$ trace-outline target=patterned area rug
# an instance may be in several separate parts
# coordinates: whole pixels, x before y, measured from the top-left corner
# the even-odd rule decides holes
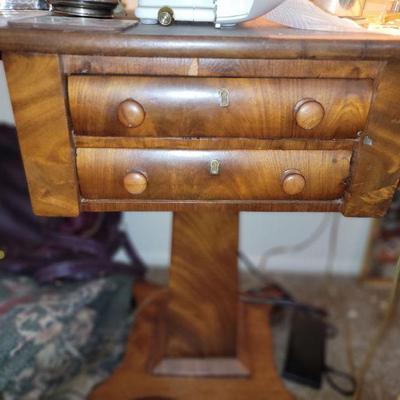
[[[0,398],[7,400],[36,400],[40,399],[69,400],[84,400],[96,384],[107,378],[118,364],[124,351],[127,335],[131,321],[132,279],[118,276],[94,280],[84,283],[69,283],[50,286],[39,286],[30,278],[7,276],[2,275],[0,279]]]

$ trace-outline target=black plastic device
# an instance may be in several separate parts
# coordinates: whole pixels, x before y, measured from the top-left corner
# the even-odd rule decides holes
[[[283,378],[290,380],[318,389],[321,387],[323,376],[326,371],[325,364],[325,347],[327,328],[323,318],[319,315],[299,310],[295,310],[292,314],[291,321],[291,328],[289,337],[287,354],[283,372]]]

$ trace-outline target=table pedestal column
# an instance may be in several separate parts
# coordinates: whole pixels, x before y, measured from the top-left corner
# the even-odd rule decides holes
[[[284,388],[275,369],[271,350],[272,344],[268,321],[269,308],[264,306],[244,305],[239,303],[239,285],[237,261],[239,213],[223,213],[215,211],[189,213],[178,213],[174,214],[172,256],[168,290],[145,283],[136,284],[135,293],[139,303],[137,318],[129,339],[127,352],[121,365],[111,378],[92,394],[91,399],[135,400],[154,399],[194,400],[215,399],[289,399],[293,398]]]

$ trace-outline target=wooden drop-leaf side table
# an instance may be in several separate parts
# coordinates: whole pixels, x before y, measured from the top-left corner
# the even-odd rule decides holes
[[[172,259],[168,292],[143,283],[135,288],[142,305],[130,339],[123,363],[113,376],[93,392],[91,399],[292,399],[275,372],[271,354],[271,340],[265,307],[240,304],[237,265],[239,211],[303,211],[340,212],[347,216],[380,217],[386,213],[400,178],[400,40],[394,37],[369,33],[323,33],[292,30],[258,20],[230,30],[216,30],[210,26],[138,26],[123,32],[52,31],[44,29],[0,28],[0,42],[34,213],[44,216],[75,216],[84,211],[174,211]]]

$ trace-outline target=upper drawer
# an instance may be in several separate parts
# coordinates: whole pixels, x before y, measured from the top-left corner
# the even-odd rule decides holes
[[[82,196],[87,199],[131,199],[154,200],[329,200],[341,198],[345,187],[345,181],[350,173],[351,151],[343,150],[322,151],[244,150],[177,150],[78,148],[77,153],[78,174]]]
[[[317,138],[326,139],[355,137],[358,131],[363,130],[368,116],[372,93],[372,81],[365,79],[361,80],[341,79],[270,79],[248,78],[193,78],[106,76],[70,76],[68,82],[70,108],[75,133],[80,135],[109,136],[221,137],[282,138]]]

